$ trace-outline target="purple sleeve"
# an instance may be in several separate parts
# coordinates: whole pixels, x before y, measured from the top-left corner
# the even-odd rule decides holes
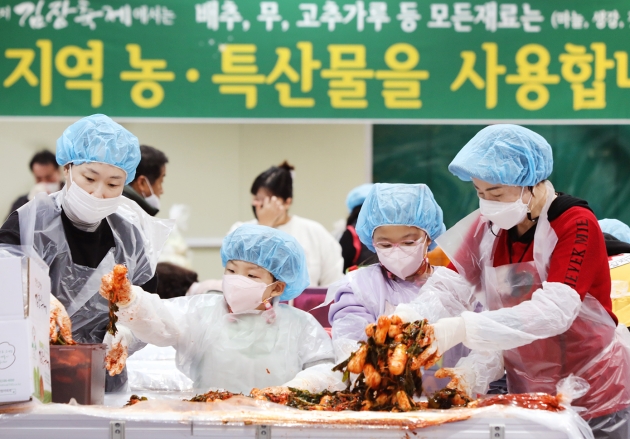
[[[341,319],[348,315],[352,314],[365,319],[368,323],[375,322],[376,318],[361,304],[356,299],[355,295],[350,291],[340,291],[335,298],[335,302],[331,304],[329,312],[329,320],[332,326],[336,320]]]

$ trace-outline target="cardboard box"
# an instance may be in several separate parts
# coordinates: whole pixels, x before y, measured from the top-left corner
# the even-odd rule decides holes
[[[36,256],[19,256],[17,250],[12,250],[10,255],[4,249],[0,251],[0,316],[0,403],[7,403],[25,401],[36,398],[44,402],[51,402],[50,348],[49,343],[49,321],[51,284],[46,264]]]

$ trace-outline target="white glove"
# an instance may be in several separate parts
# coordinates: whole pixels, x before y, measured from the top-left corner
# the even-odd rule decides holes
[[[308,391],[312,393],[318,393],[325,390],[334,391],[340,391],[346,389],[346,385],[342,380],[344,375],[340,372],[333,372],[334,363],[322,363],[305,369],[300,372],[290,381],[284,384],[283,387],[290,387]]]
[[[408,304],[399,304],[395,309],[394,313],[389,316],[391,318],[394,314],[401,318],[404,324],[405,323],[415,322],[416,321],[424,319],[413,307]]]
[[[117,295],[118,299],[117,305],[122,306],[128,305],[134,298],[133,286],[126,275],[124,279],[117,291],[113,292],[114,284],[114,273],[118,266],[116,266],[113,270],[102,277],[99,292],[101,296],[107,300],[109,300],[112,294]]]
[[[423,342],[426,348],[419,357],[420,364],[427,368],[435,364],[444,353],[456,345],[465,341],[466,337],[466,327],[464,319],[461,317],[442,318],[434,324],[425,327],[425,339]]]
[[[107,345],[106,367],[109,372],[110,376],[114,376],[120,374],[125,367],[128,354],[128,347],[134,338],[132,332],[127,328],[121,325],[118,325],[118,330],[115,336],[113,336],[108,332],[105,337],[103,342]]]
[[[467,368],[455,367],[453,368],[440,368],[435,374],[435,378],[451,378],[450,382],[448,383],[447,388],[454,389],[471,397],[475,396],[471,394],[476,381],[476,375],[474,371]]]

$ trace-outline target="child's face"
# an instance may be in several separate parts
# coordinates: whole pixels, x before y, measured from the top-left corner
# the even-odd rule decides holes
[[[237,260],[230,260],[226,265],[224,274],[244,276],[252,280],[270,286],[268,286],[263,295],[263,301],[279,296],[283,293],[286,285],[284,282],[278,281],[274,281],[273,275],[268,271],[257,265],[249,262]],[[262,305],[256,309],[262,310],[265,309],[264,305]]]

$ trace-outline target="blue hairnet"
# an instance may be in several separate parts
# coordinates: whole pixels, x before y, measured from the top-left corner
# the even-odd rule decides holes
[[[369,193],[374,184],[370,183],[367,183],[354,188],[348,194],[346,200],[346,204],[350,212],[356,207],[362,204]]]
[[[551,147],[542,136],[526,128],[517,125],[505,124],[497,124],[485,128],[478,132],[459,152],[450,164],[448,168],[450,172],[464,181],[471,181],[472,176],[487,183],[517,186],[533,186],[548,178],[553,169],[553,159]]]
[[[600,227],[603,233],[607,233],[613,236],[619,240],[630,244],[630,227],[624,223],[616,219],[604,219],[599,221]]]
[[[374,185],[364,202],[356,224],[356,230],[361,242],[374,252],[375,250],[372,241],[374,231],[377,227],[385,225],[398,225],[415,226],[425,231],[432,241],[429,248],[432,249],[436,246],[435,241],[445,230],[442,210],[435,200],[430,188],[423,184],[386,184],[380,183]]]
[[[59,165],[63,166],[69,163],[76,165],[93,162],[106,163],[117,167],[125,171],[127,175],[125,184],[129,184],[134,179],[136,170],[141,158],[139,143],[137,137],[105,115],[96,114],[81,119],[68,127],[57,141],[56,157]]]
[[[221,250],[221,255],[223,267],[231,260],[239,260],[255,264],[270,272],[274,277],[286,283],[285,289],[279,300],[290,300],[299,296],[310,283],[304,250],[293,236],[276,229],[264,226],[251,224],[243,224],[223,239]]]

